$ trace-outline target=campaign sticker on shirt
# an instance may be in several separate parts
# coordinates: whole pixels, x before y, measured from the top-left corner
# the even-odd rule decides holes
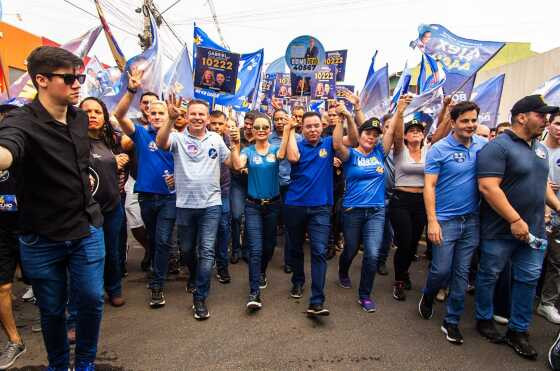
[[[556,165],[559,166],[560,166],[560,158],[556,160]],[[1,182],[1,178],[0,176],[0,180]]]
[[[189,143],[186,147],[187,154],[191,156],[196,156],[199,152],[199,146],[193,143]]]
[[[98,174],[93,168],[89,167],[88,170],[89,174],[90,190],[92,194],[92,196],[95,196],[99,188],[100,179]]]
[[[153,152],[157,151],[158,149],[157,144],[153,141],[151,141],[148,146],[149,150]]]
[[[322,148],[319,152],[319,156],[322,158],[326,158],[328,154],[326,150],[327,149]]]
[[[461,152],[457,153],[454,153],[453,156],[454,161],[461,163],[465,161],[466,159],[465,154]]]
[[[212,159],[216,159],[218,155],[217,150],[214,148],[210,148],[208,154],[208,156]]]
[[[536,154],[539,158],[544,159],[546,156],[545,151],[541,148],[537,148],[535,151]]]
[[[273,163],[276,162],[276,158],[275,154],[274,154],[271,153],[266,156],[266,161],[269,162]]]
[[[16,196],[14,195],[0,195],[0,212],[16,212],[17,210],[17,203]]]
[[[259,156],[257,155],[253,157],[253,163],[257,165],[263,164],[262,163],[262,158]]]
[[[376,170],[379,174],[383,174],[384,172],[384,168],[382,166],[378,166],[376,169]]]
[[[3,170],[5,171],[0,171],[0,182],[3,182],[8,180],[10,175],[8,170]]]

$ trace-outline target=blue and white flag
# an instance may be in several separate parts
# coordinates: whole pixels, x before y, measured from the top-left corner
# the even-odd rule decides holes
[[[285,57],[283,56],[279,58],[270,63],[266,69],[265,74],[273,75],[279,73],[284,73],[289,72],[288,68],[285,61]]]
[[[171,93],[175,93],[176,95],[188,100],[194,96],[193,75],[192,67],[190,62],[189,53],[187,47],[185,46],[177,58],[164,76],[164,91],[166,96]]]
[[[381,117],[389,111],[389,86],[388,65],[385,66],[369,75],[360,94],[360,100],[363,112],[366,117]],[[373,70],[375,55],[370,66],[370,71]]]
[[[413,47],[417,47],[420,51],[429,55],[435,59],[443,62],[447,69],[447,80],[443,88],[445,94],[449,94],[454,93],[459,90],[464,90],[465,95],[469,98],[472,87],[468,80],[488,62],[505,44],[504,42],[486,41],[481,41],[460,37],[454,34],[441,25],[437,24],[431,24],[429,25],[420,25],[418,39],[410,44]]]
[[[264,50],[261,49],[253,53],[241,54],[235,94],[218,93],[210,90],[196,88],[194,94],[196,98],[205,100],[212,104],[217,104],[230,107],[237,111],[247,112],[251,109],[252,103],[256,103],[261,74],[264,58]],[[196,46],[205,47],[223,51],[227,51],[227,49],[212,41],[204,31],[195,25],[194,30],[194,49],[196,54]]]
[[[505,76],[505,74],[502,74],[489,79],[483,83],[475,87],[471,95],[471,101],[475,102],[480,108],[480,112],[478,118],[479,123],[487,126],[492,129],[496,126],[498,118],[498,114],[501,98]]]
[[[321,114],[326,110],[326,101],[324,100],[312,100],[309,105],[309,110]]]
[[[553,106],[560,106],[560,75],[557,75],[546,82],[537,89],[533,94],[538,94],[542,95],[546,103]]]
[[[447,71],[444,65],[439,65],[437,70],[432,72],[432,73],[426,80],[424,91],[414,97],[404,113],[405,116],[414,113],[421,111],[426,111],[426,113],[431,113],[439,108],[443,100],[443,87],[447,80]]]
[[[408,67],[408,61],[407,61],[399,79],[393,91],[393,94],[391,98],[390,105],[390,109],[393,113],[396,109],[398,101],[403,93],[408,91],[409,83],[410,85],[411,73]]]

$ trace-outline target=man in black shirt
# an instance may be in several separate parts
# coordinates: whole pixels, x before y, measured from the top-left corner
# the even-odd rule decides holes
[[[27,57],[28,72],[39,96],[30,104],[9,113],[0,127],[0,171],[15,165],[18,170],[18,183],[17,194],[20,210],[20,251],[23,268],[29,275],[41,314],[41,323],[50,367],[54,369],[67,369],[69,365],[69,346],[67,338],[65,311],[67,300],[67,272],[70,272],[70,285],[77,302],[76,370],[93,370],[96,355],[98,335],[103,309],[103,276],[105,249],[103,240],[102,217],[99,206],[92,197],[88,170],[89,160],[88,118],[84,112],[74,107],[79,98],[80,83],[84,81],[85,76],[76,74],[83,63],[78,57],[61,48],[44,46],[36,49]]]

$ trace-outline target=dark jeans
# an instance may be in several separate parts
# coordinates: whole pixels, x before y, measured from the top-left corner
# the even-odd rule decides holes
[[[259,293],[259,283],[261,274],[266,274],[266,270],[269,262],[272,258],[274,251],[276,236],[276,229],[280,212],[280,199],[270,204],[262,206],[247,200],[245,206],[245,214],[247,229],[247,241],[249,253],[249,284],[251,293]]]
[[[541,273],[545,251],[532,249],[524,242],[517,240],[483,240],[480,245],[481,256],[476,281],[476,310],[475,314],[477,320],[491,320],[494,312],[493,304],[494,290],[500,273],[511,258],[512,281],[511,314],[508,327],[514,331],[523,332],[527,331],[532,320],[533,304],[537,283]]]
[[[305,232],[308,231],[310,240],[311,260],[311,272],[312,278],[310,304],[322,304],[325,299],[324,290],[327,267],[326,254],[329,235],[331,206],[319,206],[311,207],[286,205],[284,209],[290,241],[290,250],[291,265],[293,269],[292,282],[295,285],[303,286],[305,282],[303,245],[305,240]]]
[[[343,221],[343,229],[345,242],[344,249],[340,257],[339,264],[339,275],[347,278],[350,266],[357,253],[360,241],[363,241],[363,247],[364,251],[362,264],[360,284],[358,293],[359,299],[369,299],[372,291],[375,275],[377,268],[379,254],[383,237],[383,230],[385,214],[385,209],[382,207],[373,207],[369,208],[351,208],[344,210]]]
[[[290,247],[289,236],[287,228],[284,228],[284,247],[283,251],[284,255],[284,266],[291,266],[289,254],[290,252]],[[289,216],[284,214],[284,210],[285,203],[284,205],[285,196],[288,190],[289,185],[280,185],[280,191],[282,202],[282,210],[280,214],[282,215],[282,221],[284,226],[286,225],[286,221]]]
[[[228,244],[231,236],[230,221],[231,214],[230,211],[230,202],[228,197],[222,199],[221,214],[218,229],[216,241],[216,265],[218,269],[223,269],[228,267]]]
[[[101,320],[103,312],[103,278],[105,251],[102,228],[91,227],[89,236],[77,240],[63,241],[53,241],[36,234],[21,235],[19,239],[22,264],[30,279],[40,312],[43,337],[48,356],[49,366],[57,369],[67,369],[69,365],[69,347],[65,313],[67,302],[67,274],[70,274],[70,282],[77,307],[75,361],[76,365],[95,361]]]
[[[393,242],[394,234],[393,229],[391,225],[389,214],[389,206],[390,202],[387,198],[385,201],[385,213],[383,235],[383,239],[381,245],[379,253],[378,262],[380,264],[385,264],[387,260],[389,254],[390,248]]]
[[[208,296],[210,287],[212,268],[215,256],[215,243],[222,210],[222,206],[219,205],[206,208],[198,209],[193,209],[179,208],[177,213],[178,235],[180,242],[181,252],[186,259],[191,274],[190,281],[195,282],[196,290],[193,295],[194,300],[205,300]]]
[[[121,283],[122,277],[121,244],[121,233],[122,223],[124,216],[124,211],[120,203],[115,210],[103,214],[104,219],[103,232],[104,230],[105,248],[106,253],[104,273],[105,289],[109,297],[120,296],[122,293],[122,287]]]
[[[389,214],[392,227],[394,231],[394,237],[397,248],[394,259],[395,281],[403,281],[409,278],[408,271],[413,259],[419,241],[426,224],[426,216],[424,203],[422,193],[412,193],[395,190],[391,201]]]
[[[247,193],[246,187],[237,180],[232,177],[230,190],[231,222],[232,244],[232,253],[241,254],[245,257],[247,256],[246,246],[245,241],[241,241],[241,229],[243,225],[243,214],[245,205],[246,191]]]
[[[144,193],[139,193],[138,197],[141,211],[141,215],[146,228],[150,244],[150,251],[152,254],[152,261],[153,277],[150,283],[150,288],[154,289],[159,288],[163,288],[168,269],[169,254],[173,246],[173,240],[172,236],[176,215],[176,199],[175,195],[163,195]]]
[[[468,283],[468,276],[472,255],[479,243],[479,218],[477,214],[470,214],[439,222],[441,228],[443,240],[441,245],[434,245],[432,263],[426,281],[424,293],[433,296],[437,293],[439,289],[446,288],[449,284],[450,292],[446,303],[447,311],[445,322],[453,324],[458,324],[464,308],[465,295]]]

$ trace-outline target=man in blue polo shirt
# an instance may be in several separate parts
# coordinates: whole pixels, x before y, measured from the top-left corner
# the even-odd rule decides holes
[[[549,162],[547,150],[538,140],[545,128],[547,121],[546,114],[556,112],[559,108],[548,106],[539,94],[523,98],[515,103],[511,110],[512,127],[487,144],[480,152],[477,159],[477,172],[480,191],[483,197],[480,209],[481,235],[479,268],[476,280],[476,309],[477,329],[480,334],[493,342],[506,342],[522,357],[536,359],[537,353],[529,342],[528,330],[531,321],[536,287],[541,274],[545,251],[529,241],[534,238],[545,239],[544,211],[545,203],[555,211],[560,211],[560,203],[548,181]],[[496,329],[492,321],[493,309],[493,297],[498,276],[508,261],[511,261],[512,277],[512,291],[511,314],[505,339]]]
[[[330,210],[333,204],[333,180],[332,171],[334,156],[332,137],[321,138],[322,128],[321,116],[315,112],[305,112],[302,119],[302,130],[303,140],[297,142],[295,136],[295,127],[284,131],[284,135],[289,135],[287,157],[292,164],[291,177],[292,181],[286,194],[285,205],[286,225],[288,229],[291,250],[290,255],[293,271],[291,297],[300,299],[303,295],[303,286],[305,281],[303,245],[305,238],[306,227],[309,234],[311,253],[311,269],[312,279],[310,303],[307,311],[308,315],[329,315],[329,311],[324,306],[325,297],[324,290],[327,266],[326,257],[330,223]],[[345,109],[343,113],[348,121],[348,130],[349,136],[344,138],[345,145],[357,145],[357,130],[351,115]]]
[[[478,216],[479,196],[476,173],[476,162],[477,154],[488,141],[483,138],[475,135],[478,121],[479,107],[474,103],[466,101],[454,105],[450,112],[452,133],[434,145],[426,155],[424,199],[428,221],[428,237],[434,244],[431,266],[418,308],[421,318],[430,319],[433,314],[433,300],[439,289],[444,288],[449,281],[450,292],[447,301],[447,313],[441,327],[448,341],[457,344],[463,344],[463,338],[458,328],[459,320],[464,308],[464,302],[468,279],[468,273],[472,255],[479,242],[479,220]]]

